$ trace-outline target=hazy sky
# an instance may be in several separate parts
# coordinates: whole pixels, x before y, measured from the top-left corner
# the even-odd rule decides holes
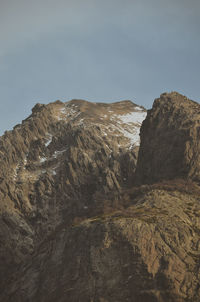
[[[103,101],[108,102],[129,99],[148,108],[152,105],[153,100],[163,92],[175,90],[180,92],[195,100],[200,102],[200,0],[73,0],[0,0],[0,134],[9,129],[29,115],[34,104],[38,102],[45,103],[59,99],[65,101],[75,98],[80,98],[92,101]]]

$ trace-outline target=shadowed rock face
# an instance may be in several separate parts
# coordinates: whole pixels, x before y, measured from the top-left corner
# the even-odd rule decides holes
[[[200,104],[190,100],[184,96],[174,92],[168,94],[166,93],[161,95],[160,98],[155,100],[152,109],[148,111],[147,117],[141,128],[141,143],[136,174],[138,183],[154,183],[154,182],[166,179],[182,178],[186,179],[189,178],[199,182],[200,178]]]
[[[0,199],[1,212],[0,225],[0,301],[15,302],[37,301],[50,302],[125,302],[200,302],[200,267],[199,263],[200,247],[200,191],[197,180],[198,170],[198,144],[195,120],[198,124],[198,104],[187,99],[176,93],[162,95],[157,99],[142,126],[138,166],[135,174],[139,144],[139,128],[146,114],[145,110],[128,101],[111,104],[91,103],[81,100],[74,100],[68,103],[56,102],[45,106],[38,103],[34,108],[32,115],[12,131],[5,134],[0,141],[0,158],[3,169],[1,170]],[[186,164],[187,152],[195,155]],[[132,185],[136,182],[140,183],[139,188]],[[188,145],[188,137],[190,137],[190,149]]]

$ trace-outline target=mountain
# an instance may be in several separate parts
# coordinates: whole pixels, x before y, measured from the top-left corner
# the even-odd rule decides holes
[[[144,108],[129,101],[124,101],[112,104],[92,103],[81,100],[75,100],[65,103],[59,101],[46,105],[37,104],[29,117],[11,131],[4,134],[0,140],[1,181],[0,186],[0,266],[0,301],[87,302],[189,302],[198,302],[200,297],[199,281],[200,277],[199,261],[200,249],[200,213],[198,173],[198,114],[200,105],[177,93],[163,94],[154,101],[153,108],[147,112]]]

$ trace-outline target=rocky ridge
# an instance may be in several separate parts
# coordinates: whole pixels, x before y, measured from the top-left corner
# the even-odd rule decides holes
[[[31,116],[15,129],[19,131],[21,139],[19,148],[14,142],[15,132],[6,133],[1,142],[5,168],[2,172],[1,195],[1,264],[0,301],[13,301],[125,302],[198,302],[200,297],[200,267],[199,263],[200,247],[200,192],[198,180],[198,112],[200,105],[173,91],[156,99],[141,128],[141,142],[138,161],[137,157],[139,141],[138,133],[140,125],[146,114],[145,110],[128,101],[111,104],[92,104],[77,99],[65,104],[58,102],[46,106],[36,105]],[[19,168],[15,168],[18,163],[16,158],[21,160]]]

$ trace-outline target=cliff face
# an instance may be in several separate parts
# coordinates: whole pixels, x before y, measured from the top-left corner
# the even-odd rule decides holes
[[[148,111],[147,117],[142,126],[141,131],[141,143],[136,174],[138,183],[153,183],[160,180],[177,178],[192,179],[196,181],[200,181],[200,143],[199,139],[200,135],[200,105],[175,92],[167,94],[167,93],[161,95],[159,99],[156,99],[151,110]]]
[[[89,302],[199,302],[200,296],[199,282],[200,278],[199,256],[200,252],[200,212],[198,176],[199,151],[198,132],[198,104],[176,93],[162,95],[154,103],[153,108],[149,111],[141,129],[141,144],[140,148],[139,130],[146,113],[145,109],[127,101],[112,104],[90,103],[79,99],[67,103],[57,102],[45,106],[38,104],[34,107],[32,115],[12,131],[5,134],[0,141],[1,180],[0,189],[0,207],[1,211],[0,226],[0,301]],[[138,148],[139,157],[137,162]]]

